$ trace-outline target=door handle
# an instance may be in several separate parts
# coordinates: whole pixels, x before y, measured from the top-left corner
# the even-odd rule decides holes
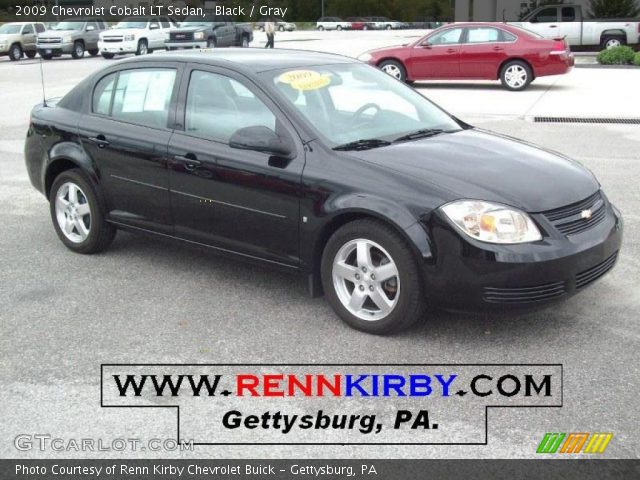
[[[89,141],[95,144],[100,148],[104,148],[104,147],[109,145],[109,141],[106,140],[105,136],[100,134],[94,137],[88,137]]]
[[[188,154],[184,156],[178,155],[174,155],[174,160],[184,164],[187,170],[194,170],[203,163],[198,160],[196,156],[192,154]]]
[[[549,28],[558,28],[557,25],[550,25]]]
[[[495,51],[502,51],[505,49],[502,47],[497,46],[492,49]]]
[[[449,53],[455,53],[458,51],[455,49],[451,48],[446,51]]]

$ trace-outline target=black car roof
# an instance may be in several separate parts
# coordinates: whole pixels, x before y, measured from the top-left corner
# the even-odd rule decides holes
[[[192,62],[205,64],[213,66],[231,67],[256,73],[270,70],[307,67],[331,64],[340,64],[359,63],[355,59],[339,55],[320,52],[283,49],[266,50],[259,48],[226,48],[224,49],[196,50],[156,54],[151,56],[137,57],[125,60],[120,63],[131,63],[167,61]]]

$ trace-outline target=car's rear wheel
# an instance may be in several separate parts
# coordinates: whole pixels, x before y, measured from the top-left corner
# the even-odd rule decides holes
[[[322,31],[324,31],[324,27],[323,26],[319,26],[318,25],[317,30]]]
[[[21,59],[23,55],[23,51],[21,46],[19,44],[15,44],[13,45],[12,45],[9,51],[9,57],[11,61],[17,61]]]
[[[83,43],[78,41],[77,43],[76,41],[73,47],[72,56],[75,59],[79,59],[83,57],[85,52],[85,48]]]
[[[377,65],[381,70],[396,79],[402,81],[406,81],[406,70],[403,65],[399,62],[395,60],[386,60]]]
[[[609,35],[602,38],[601,47],[604,49],[609,49],[617,47],[626,45],[626,38],[622,36],[613,35]]]
[[[94,189],[79,169],[74,169],[63,172],[54,180],[50,193],[50,210],[55,230],[62,242],[72,251],[87,254],[99,252],[107,248],[112,241],[116,232],[115,228],[105,221],[104,213]]]
[[[338,31],[340,31],[344,28],[340,25],[338,25],[337,28]]]
[[[138,41],[137,48],[135,54],[138,55],[146,55],[148,52],[148,44],[146,40],[142,39]]]
[[[348,324],[354,328],[374,334],[388,334],[405,329],[420,319],[424,311],[424,301],[422,293],[422,280],[417,263],[407,244],[394,229],[384,223],[371,219],[363,219],[346,224],[334,233],[327,243],[322,257],[321,272],[323,288],[328,301],[339,316]]]
[[[35,57],[37,53],[35,50],[31,50],[33,51],[29,51],[25,52],[25,54],[29,59],[35,58]]]
[[[242,37],[241,43],[241,47],[244,48],[248,48],[250,43],[248,36],[244,35]]]
[[[114,58],[114,54],[105,52],[102,52],[101,55],[104,59],[112,59]]]
[[[284,26],[279,26],[278,29],[280,32],[284,32],[285,30]]]
[[[524,62],[516,60],[509,62],[503,66],[500,76],[503,86],[512,91],[520,91],[526,89],[533,80],[533,76],[531,68]]]

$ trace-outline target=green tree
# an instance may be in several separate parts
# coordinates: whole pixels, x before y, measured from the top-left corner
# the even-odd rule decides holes
[[[590,0],[590,7],[589,18],[630,18],[638,16],[640,13],[640,7],[638,4],[637,0]]]

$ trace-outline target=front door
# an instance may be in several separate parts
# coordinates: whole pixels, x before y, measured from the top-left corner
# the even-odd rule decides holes
[[[94,162],[104,194],[108,218],[119,223],[169,234],[173,233],[169,192],[169,176],[166,161],[167,150],[171,132],[169,126],[173,120],[174,89],[178,75],[176,68],[150,67],[134,68],[108,74],[96,84],[90,112],[84,115],[79,123],[78,129],[83,147]]]
[[[454,79],[460,77],[460,52],[463,28],[450,28],[428,38],[412,49],[411,57],[408,61],[408,66],[414,79]]]
[[[256,257],[283,264],[296,265],[298,260],[299,191],[304,161],[304,151],[293,129],[276,106],[266,96],[244,77],[202,66],[193,66],[191,71],[185,74],[180,96],[184,110],[177,113],[182,122],[182,130],[176,130],[169,145],[171,198],[176,235],[187,239],[251,257]],[[265,126],[275,131],[278,135],[287,136],[296,143],[297,155],[291,162],[265,153],[231,148],[229,144],[230,137],[239,129],[251,126]]]

